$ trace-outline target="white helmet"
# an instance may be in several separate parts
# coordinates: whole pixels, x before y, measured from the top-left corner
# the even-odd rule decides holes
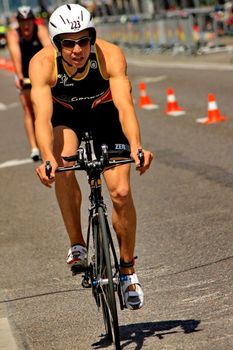
[[[54,11],[50,17],[49,22],[49,26],[48,26],[50,37],[54,45],[60,50],[60,43],[57,37],[62,34],[77,33],[87,29],[89,29],[90,35],[92,39],[90,44],[94,44],[96,37],[96,32],[92,16],[89,11],[85,8],[77,4],[67,4],[59,7]]]

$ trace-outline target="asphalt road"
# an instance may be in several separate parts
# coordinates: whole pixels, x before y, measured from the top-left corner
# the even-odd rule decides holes
[[[158,110],[145,111],[136,106],[138,116],[141,126],[144,147],[152,150],[156,157],[149,172],[141,177],[132,170],[132,183],[138,215],[138,228],[136,253],[139,257],[136,268],[145,292],[145,305],[141,310],[133,312],[125,310],[119,314],[122,349],[179,350],[231,350],[233,346],[232,304],[233,300],[232,284],[233,250],[232,230],[233,224],[233,164],[232,160],[233,140],[232,134],[233,128],[232,70],[224,66],[225,62],[212,62],[216,66],[211,70],[210,60],[192,59],[190,68],[170,65],[174,58],[161,57],[159,66],[155,57],[142,58],[132,55],[129,60],[129,75],[132,82],[134,98],[137,104],[139,95],[138,84],[142,80],[146,82],[148,95],[160,106]],[[11,74],[0,69],[1,106],[0,115],[1,127],[0,156],[0,320],[8,321],[18,349],[22,350],[111,349],[100,337],[103,330],[101,314],[97,312],[89,290],[85,290],[80,286],[79,278],[72,277],[65,263],[68,241],[60,216],[53,191],[43,187],[35,175],[35,164],[28,162],[29,150],[23,128],[21,110]],[[228,117],[226,122],[207,126],[196,123],[196,118],[207,117],[207,94],[214,93],[221,114]],[[185,109],[186,115],[179,117],[167,117],[164,113],[166,106],[166,91],[169,86],[173,88],[179,105]],[[85,176],[80,177],[83,193],[83,226],[86,227],[87,189]],[[196,63],[202,65],[196,70]]]

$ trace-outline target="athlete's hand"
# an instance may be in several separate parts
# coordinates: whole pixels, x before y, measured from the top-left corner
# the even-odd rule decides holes
[[[149,169],[150,166],[153,159],[153,153],[147,150],[143,149],[141,150],[142,152],[144,157],[144,161],[142,166],[140,166],[140,160],[138,156],[138,150],[136,151],[132,151],[131,153],[131,157],[134,159],[136,167],[136,170],[140,172],[140,176],[141,175],[146,172],[145,171]]]
[[[42,163],[41,165],[37,167],[36,171],[38,176],[39,176],[41,183],[50,188],[52,187],[52,184],[55,180],[55,172],[58,166],[57,162],[55,160],[51,160],[49,161],[51,168],[49,178],[48,175],[46,172],[46,166],[48,167],[47,161]]]
[[[23,80],[24,80],[23,76],[21,77],[15,76],[15,83],[16,87],[20,92],[22,90],[23,86]]]

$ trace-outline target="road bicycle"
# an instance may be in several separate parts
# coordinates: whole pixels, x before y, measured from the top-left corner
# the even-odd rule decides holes
[[[75,155],[67,157],[63,157],[64,161],[74,162],[74,165],[57,168],[56,172],[83,170],[86,171],[90,189],[89,202],[90,202],[87,234],[86,241],[88,263],[86,268],[82,277],[81,285],[85,288],[91,288],[98,309],[102,310],[103,317],[106,333],[106,337],[110,342],[115,344],[115,350],[121,349],[116,298],[118,296],[121,311],[126,307],[125,305],[120,286],[120,282],[128,278],[126,275],[121,275],[118,260],[107,217],[107,208],[102,195],[102,184],[101,175],[106,168],[134,162],[132,158],[114,159],[109,159],[110,154],[106,145],[101,145],[101,154],[100,159],[93,159],[93,149],[90,132],[85,132],[82,137],[82,142],[85,147],[79,147]],[[138,150],[138,155],[140,162],[140,166],[143,166],[144,158],[142,150]],[[46,173],[49,178],[51,168],[50,162],[46,162]],[[75,264],[72,268],[73,275],[79,273]]]

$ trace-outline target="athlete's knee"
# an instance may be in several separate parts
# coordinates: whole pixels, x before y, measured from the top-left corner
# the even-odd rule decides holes
[[[62,144],[60,147],[54,147],[53,154],[54,152],[54,156],[57,162],[59,167],[66,167],[74,165],[74,162],[69,162],[63,158],[66,158],[66,154],[73,154],[68,152],[64,154],[61,154],[62,150],[60,148],[64,147],[63,146]],[[74,172],[70,171],[66,171],[68,172],[63,172],[60,174],[64,175],[71,176],[72,173],[74,176]]]
[[[21,101],[22,106],[23,110],[25,116],[34,116],[34,112],[33,107],[31,103],[26,101]]]
[[[34,121],[34,116],[33,111],[27,108],[23,108],[24,119],[27,120]]]
[[[110,196],[112,200],[113,204],[118,205],[122,205],[126,204],[131,197],[131,193],[130,188],[128,185],[121,185],[114,189],[110,190]]]

